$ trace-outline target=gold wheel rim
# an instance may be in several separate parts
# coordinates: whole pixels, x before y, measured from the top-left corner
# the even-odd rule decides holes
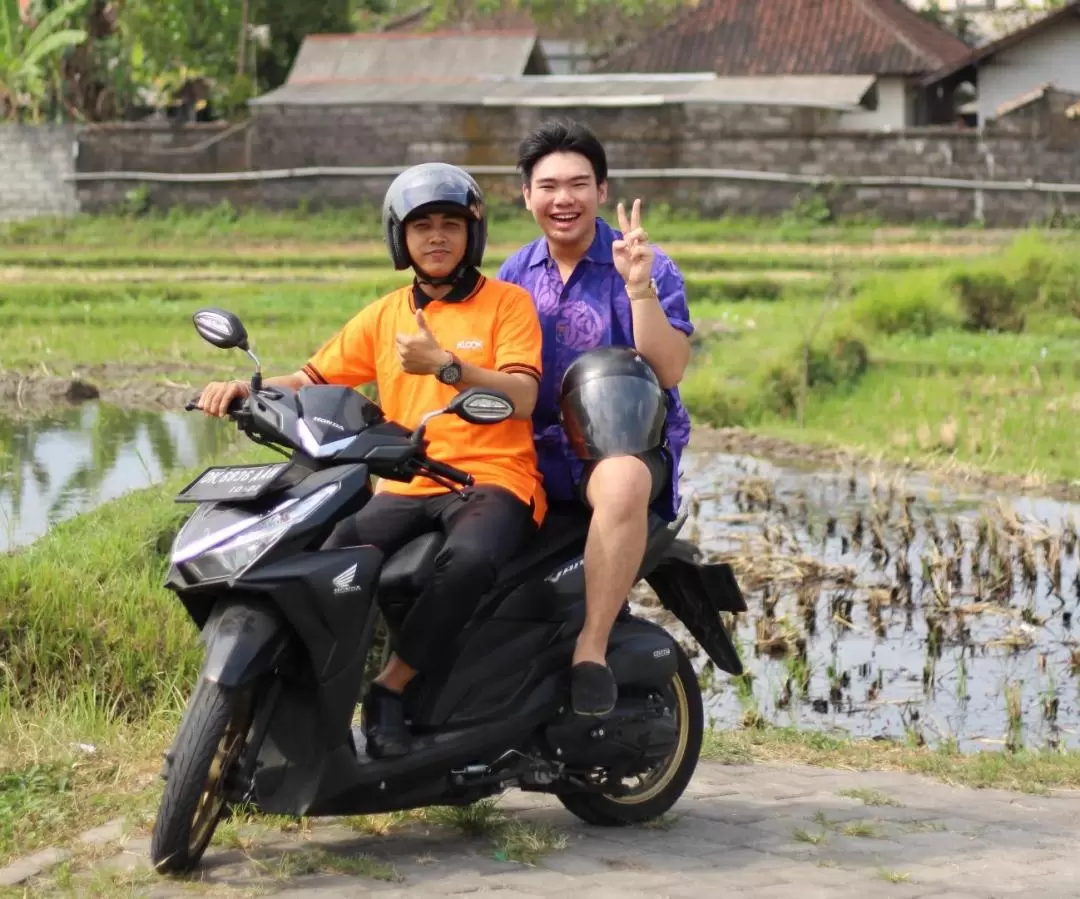
[[[205,788],[199,798],[193,818],[189,848],[190,852],[196,851],[209,838],[224,805],[224,798],[222,788],[225,774],[236,760],[242,747],[247,728],[239,729],[237,722],[241,716],[235,713],[219,743],[210,767]]]
[[[640,789],[620,796],[607,796],[611,801],[623,805],[637,805],[650,801],[660,794],[673,780],[685,757],[689,741],[689,701],[682,681],[677,674],[671,681],[675,699],[675,711],[679,727],[678,742],[668,759],[652,771]]]

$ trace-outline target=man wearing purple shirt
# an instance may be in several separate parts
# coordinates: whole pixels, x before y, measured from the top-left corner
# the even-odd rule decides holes
[[[587,605],[586,619],[573,656],[572,705],[578,714],[603,715],[614,707],[618,690],[606,660],[609,633],[636,578],[645,550],[649,508],[670,522],[675,518],[679,501],[678,482],[679,461],[690,436],[690,420],[676,390],[689,362],[691,326],[683,278],[673,261],[649,243],[640,219],[640,201],[635,199],[629,222],[620,202],[618,232],[596,214],[607,198],[607,161],[603,146],[587,128],[577,123],[549,122],[525,138],[518,153],[525,203],[545,234],[507,259],[497,277],[527,288],[535,301],[543,329],[543,375],[533,420],[545,490],[552,501],[584,499],[593,510],[584,557]],[[586,465],[575,455],[559,422],[560,383],[568,366],[583,351],[604,346],[632,346],[650,363],[669,399],[663,447],[640,456],[616,456]]]

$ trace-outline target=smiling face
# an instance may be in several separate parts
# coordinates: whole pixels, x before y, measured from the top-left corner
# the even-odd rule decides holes
[[[467,223],[463,216],[433,212],[405,222],[405,242],[411,261],[430,277],[435,278],[448,277],[462,263],[467,249],[468,237]]]
[[[533,169],[531,182],[523,188],[526,205],[552,245],[568,252],[575,251],[584,254],[593,240],[598,208],[606,200],[607,183],[598,184],[591,164],[585,156],[572,152],[555,152],[541,159]]]

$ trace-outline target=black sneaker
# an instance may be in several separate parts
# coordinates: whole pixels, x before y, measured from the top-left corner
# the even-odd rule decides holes
[[[571,703],[573,711],[578,715],[593,716],[601,716],[609,713],[614,709],[618,695],[617,685],[611,670],[605,665],[593,662],[582,662],[572,666],[571,687]]]
[[[406,725],[404,705],[401,696],[375,683],[371,687],[362,702],[363,716],[363,727],[366,738],[366,750],[369,757],[375,759],[400,757],[408,753],[410,746],[410,734]]]

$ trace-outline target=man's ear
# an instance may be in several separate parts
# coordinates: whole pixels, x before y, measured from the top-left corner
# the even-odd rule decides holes
[[[606,202],[608,193],[608,182],[605,180],[598,185],[598,204],[601,205]]]
[[[529,185],[523,182],[522,189],[522,193],[527,211],[532,211],[531,206],[531,191]]]

